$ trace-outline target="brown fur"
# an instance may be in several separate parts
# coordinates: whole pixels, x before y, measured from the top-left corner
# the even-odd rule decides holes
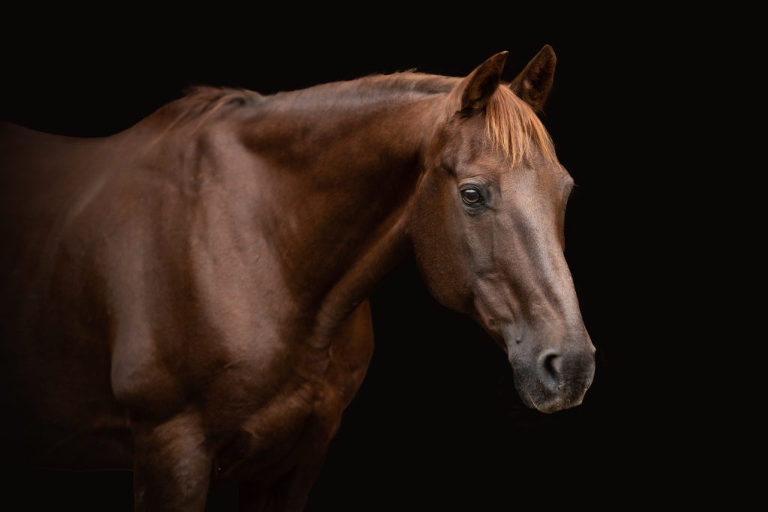
[[[203,511],[209,485],[219,481],[237,481],[243,511],[301,511],[344,410],[360,387],[374,348],[368,297],[383,275],[412,252],[433,294],[446,305],[472,315],[508,355],[523,402],[548,413],[580,404],[594,373],[593,349],[583,323],[562,248],[564,204],[573,181],[557,162],[546,132],[531,110],[500,81],[505,55],[496,55],[462,79],[409,73],[377,76],[269,96],[228,89],[200,88],[125,131],[106,139],[72,139],[0,124],[0,237],[3,241],[0,263],[8,273],[1,290],[0,405],[6,414],[2,426],[6,463],[73,468],[133,468],[137,511]],[[462,199],[468,187],[485,200],[471,206]],[[516,78],[516,83],[548,83],[546,76]],[[545,98],[548,89],[525,92],[524,97]],[[531,66],[538,73],[552,68],[546,61]]]

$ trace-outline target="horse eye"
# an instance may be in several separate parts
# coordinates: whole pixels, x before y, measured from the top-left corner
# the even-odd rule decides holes
[[[481,193],[477,189],[473,188],[467,188],[462,190],[461,191],[461,196],[464,203],[470,206],[477,206],[483,203],[483,199]]]

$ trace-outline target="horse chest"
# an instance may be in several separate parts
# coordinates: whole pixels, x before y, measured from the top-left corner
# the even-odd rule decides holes
[[[316,458],[325,448],[338,427],[345,404],[340,399],[344,392],[335,382],[326,380],[319,382],[290,383],[280,390],[264,403],[241,416],[238,420],[227,427],[216,451],[214,470],[218,478],[239,480],[277,476],[285,473],[296,465]]]
[[[290,379],[265,402],[240,419],[237,425],[232,425],[219,447],[214,468],[219,477],[240,479],[247,475],[281,474],[298,464],[309,462],[322,458],[329,443],[339,426],[344,408],[348,405],[361,385],[372,355],[373,343],[369,308],[366,301],[347,321],[328,350],[322,375],[309,379],[304,377]],[[298,360],[290,371],[296,376],[307,371]]]

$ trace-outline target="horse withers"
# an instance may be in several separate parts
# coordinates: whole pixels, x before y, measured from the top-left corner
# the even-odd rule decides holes
[[[556,157],[551,140],[537,116],[552,84],[555,53],[546,45],[510,84],[500,80],[507,52],[494,55],[463,79],[409,72],[374,76],[267,96],[244,90],[201,88],[165,106],[126,131],[101,139],[66,138],[3,124],[0,139],[3,272],[0,370],[6,453],[19,463],[66,468],[132,468],[136,510],[203,510],[210,485],[217,481],[239,481],[241,510],[301,510],[345,408],[361,385],[374,349],[368,298],[378,281],[402,259],[413,254],[433,295],[444,305],[473,316],[508,355],[519,395],[528,406],[549,413],[580,404],[594,374],[594,349],[582,321],[572,281],[563,253],[565,207],[573,182]]]

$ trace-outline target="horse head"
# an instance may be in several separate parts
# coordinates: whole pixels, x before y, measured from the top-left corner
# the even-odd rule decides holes
[[[492,56],[457,84],[446,100],[444,114],[426,146],[423,173],[417,189],[408,229],[417,261],[431,292],[441,304],[473,316],[507,353],[519,395],[527,405],[547,413],[579,405],[594,377],[594,349],[582,319],[572,278],[564,256],[564,215],[573,180],[556,158],[552,141],[534,111],[542,106],[551,87],[556,59],[551,47],[545,46],[510,84],[500,81],[507,52]]]

